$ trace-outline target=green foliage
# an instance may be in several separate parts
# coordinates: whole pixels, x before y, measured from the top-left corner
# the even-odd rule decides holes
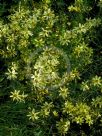
[[[0,48],[1,61],[4,63],[5,69],[2,65],[3,71],[1,74],[0,81],[2,88],[6,89],[9,94],[12,100],[17,102],[15,105],[23,104],[23,108],[20,109],[24,112],[23,117],[30,123],[32,122],[35,132],[30,135],[49,135],[51,134],[66,135],[70,133],[70,129],[74,123],[81,126],[85,123],[90,129],[99,119],[101,122],[102,106],[102,80],[101,76],[89,73],[85,77],[82,75],[88,72],[87,67],[93,64],[94,60],[94,49],[90,46],[91,40],[94,40],[94,34],[98,28],[102,27],[102,20],[100,14],[94,18],[86,18],[86,14],[88,14],[92,8],[89,2],[81,0],[76,0],[74,4],[70,5],[67,10],[69,14],[65,15],[63,12],[59,11],[61,13],[57,14],[52,10],[51,6],[52,2],[49,0],[44,0],[38,4],[31,1],[34,5],[31,9],[28,1],[20,1],[17,7],[11,9],[11,13],[8,17],[7,24],[4,20],[0,21],[0,42],[1,50]],[[19,132],[19,130],[17,127],[18,134],[23,136],[23,130]],[[101,0],[98,4],[101,11]],[[6,80],[7,86],[3,87]],[[16,135],[16,131],[14,133],[9,135]]]

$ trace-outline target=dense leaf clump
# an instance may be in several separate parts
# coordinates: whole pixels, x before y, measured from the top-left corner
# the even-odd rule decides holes
[[[5,16],[6,19],[0,19],[0,54],[1,58],[0,61],[2,65],[0,69],[0,84],[0,96],[2,100],[6,95],[6,97],[3,103],[11,98],[11,108],[13,104],[16,108],[11,109],[15,111],[17,110],[23,115],[19,117],[19,112],[18,114],[14,112],[13,116],[17,114],[16,119],[26,120],[25,126],[24,130],[27,130],[24,135],[45,135],[73,135],[77,135],[77,133],[80,133],[80,135],[89,135],[102,134],[99,129],[99,132],[95,132],[94,127],[98,122],[102,126],[102,91],[101,64],[101,60],[96,53],[98,48],[99,57],[101,54],[101,48],[102,42],[100,36],[102,29],[102,21],[101,17],[102,5],[102,1],[95,3],[99,10],[95,17],[91,16],[93,6],[90,1],[78,0],[68,3],[62,0],[57,2],[49,0],[45,0],[37,2],[32,0],[26,1],[28,0],[22,0],[12,6],[9,11],[10,15]],[[12,130],[6,134],[12,135],[16,135]],[[57,12],[54,6],[54,2],[58,10]],[[89,132],[84,132],[87,127]],[[23,135],[23,129],[22,132],[20,130],[20,135]],[[31,131],[28,131],[30,123]],[[4,110],[1,104],[1,111]],[[17,103],[12,103],[12,100],[17,102]],[[75,130],[78,127],[79,132]],[[83,129],[84,124],[86,128]],[[98,46],[96,42],[96,41],[98,41]],[[97,67],[98,64],[101,67]],[[19,126],[22,125],[18,123]],[[99,62],[97,65],[97,61]],[[4,122],[1,120],[3,124]],[[18,127],[17,132],[18,134]]]

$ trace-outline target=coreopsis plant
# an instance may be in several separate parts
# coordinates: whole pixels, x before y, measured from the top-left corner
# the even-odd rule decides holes
[[[90,126],[99,118],[101,117],[102,109],[101,111],[102,103],[102,81],[101,77],[92,75],[87,79],[83,79],[82,75],[87,69],[88,65],[92,63],[93,53],[93,49],[89,46],[90,38],[97,27],[101,25],[101,18],[85,19],[78,24],[76,24],[76,17],[72,22],[65,14],[61,15],[55,14],[51,7],[51,0],[45,0],[38,6],[37,4],[33,5],[35,9],[26,8],[20,3],[18,10],[15,10],[8,18],[8,23],[6,24],[0,21],[0,42],[1,48],[0,53],[5,62],[7,69],[5,73],[5,76],[9,84],[11,91],[10,96],[14,101],[21,102],[25,102],[28,106],[28,110],[25,112],[29,120],[35,123],[44,129],[47,127],[47,130],[51,130],[51,134],[56,132],[60,135],[66,135],[70,129],[71,124],[75,123],[81,125],[84,123]],[[83,0],[76,0],[74,6],[68,7],[69,11],[78,12],[82,17],[82,13],[89,11]],[[72,23],[75,21],[75,27]]]

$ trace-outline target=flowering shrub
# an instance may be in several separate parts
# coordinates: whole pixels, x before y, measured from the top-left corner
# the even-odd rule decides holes
[[[89,47],[90,41],[94,32],[97,27],[101,25],[101,18],[90,18],[84,19],[79,23],[77,23],[77,18],[71,22],[65,14],[65,19],[60,15],[55,14],[50,5],[51,5],[50,1],[44,0],[39,7],[36,3],[34,6],[34,9],[26,8],[21,4],[18,10],[15,10],[8,18],[8,24],[0,20],[0,45],[1,47],[0,54],[6,65],[6,70],[3,75],[9,83],[10,91],[10,96],[12,100],[20,103],[24,102],[28,105],[28,109],[25,116],[27,115],[28,119],[37,124],[41,127],[45,128],[52,133],[58,133],[58,135],[63,135],[67,134],[70,130],[71,125],[74,123],[81,125],[85,123],[86,124],[91,127],[95,123],[97,119],[101,118],[102,109],[102,80],[101,76],[95,75],[91,75],[84,79],[82,77],[88,66],[92,63],[93,55],[93,49]],[[78,14],[82,16],[86,12],[90,12],[89,8],[85,4],[83,0],[76,0],[74,6],[68,6],[69,12],[78,12]],[[101,0],[98,4],[101,5]]]

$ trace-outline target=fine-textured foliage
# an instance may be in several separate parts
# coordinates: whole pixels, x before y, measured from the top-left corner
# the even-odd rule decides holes
[[[101,118],[102,110],[102,81],[101,74],[97,75],[91,73],[84,77],[88,73],[88,69],[94,62],[93,58],[94,54],[94,49],[90,46],[91,41],[95,39],[94,33],[96,32],[98,28],[102,27],[102,20],[100,16],[101,13],[95,18],[88,18],[87,16],[92,9],[91,5],[88,1],[86,2],[83,0],[75,0],[75,3],[67,7],[67,15],[60,11],[59,10],[60,14],[55,13],[51,6],[52,4],[50,0],[44,0],[38,4],[31,1],[33,4],[32,8],[29,7],[29,2],[25,1],[20,1],[17,7],[11,10],[12,15],[11,13],[8,17],[7,23],[1,20],[0,23],[0,50],[1,60],[5,65],[1,67],[5,70],[1,74],[0,80],[2,88],[6,88],[12,100],[22,104],[23,102],[27,107],[20,110],[25,111],[25,118],[28,117],[29,122],[31,122],[41,129],[38,133],[39,136],[44,134],[45,135],[55,134],[56,135],[66,135],[72,132],[70,129],[74,123],[81,126],[84,124],[91,128],[98,120],[102,121],[102,116]],[[101,12],[102,5],[101,0],[100,1],[97,6],[99,6]],[[5,82],[8,84],[4,87]],[[24,5],[21,3],[24,2]]]

